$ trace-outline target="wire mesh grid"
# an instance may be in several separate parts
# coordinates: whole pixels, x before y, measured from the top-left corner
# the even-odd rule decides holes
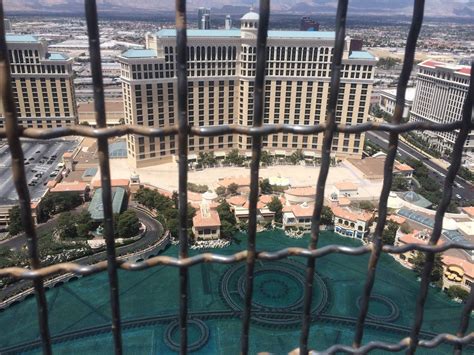
[[[85,0],[85,4],[94,92],[96,128],[78,126],[49,129],[24,128],[18,125],[14,98],[12,92],[4,23],[3,4],[0,0],[0,88],[4,105],[6,128],[0,130],[0,138],[7,138],[12,158],[12,173],[19,200],[30,260],[30,268],[9,267],[0,270],[0,276],[33,281],[35,291],[42,348],[45,354],[52,354],[52,341],[48,325],[48,310],[43,283],[44,278],[63,272],[71,272],[78,275],[88,275],[108,270],[114,346],[116,355],[123,352],[117,268],[136,271],[159,265],[165,265],[179,268],[179,306],[180,354],[186,354],[188,347],[187,327],[188,313],[188,268],[201,263],[216,263],[229,264],[246,260],[246,284],[240,348],[242,354],[249,353],[249,343],[254,270],[256,260],[277,260],[291,256],[307,257],[307,261],[299,352],[307,355],[310,326],[312,320],[311,309],[313,282],[317,259],[332,253],[351,255],[370,254],[366,279],[362,295],[352,346],[334,344],[323,353],[349,352],[357,354],[366,353],[374,349],[414,353],[418,347],[433,348],[443,343],[453,345],[455,354],[460,354],[464,346],[474,341],[474,332],[466,333],[474,303],[474,291],[473,287],[463,309],[458,328],[451,334],[443,333],[427,340],[419,338],[435,254],[453,248],[474,250],[473,244],[450,241],[437,245],[442,229],[443,218],[451,199],[453,182],[460,167],[464,143],[471,129],[474,85],[472,65],[470,85],[463,109],[462,120],[444,124],[429,124],[425,122],[401,123],[406,88],[413,65],[416,45],[423,20],[425,0],[415,0],[411,25],[406,44],[403,66],[397,87],[395,111],[391,123],[368,122],[351,126],[338,125],[335,118],[345,34],[348,0],[339,0],[337,6],[335,49],[333,59],[329,102],[325,122],[311,126],[262,124],[266,57],[266,47],[270,8],[270,0],[260,0],[258,33],[256,42],[257,54],[254,101],[255,118],[252,127],[235,126],[201,127],[189,126],[187,121],[186,0],[176,0],[176,31],[178,102],[178,125],[164,128],[146,128],[142,126],[121,126],[110,128],[106,126],[96,0]],[[81,265],[74,263],[62,263],[41,268],[38,250],[38,240],[32,216],[20,138],[48,139],[73,135],[97,138],[104,209],[104,221],[108,260],[92,265]],[[132,263],[116,259],[113,233],[111,183],[107,138],[135,134],[153,137],[177,135],[179,143],[179,257],[157,256],[142,262]],[[230,255],[204,253],[189,257],[187,227],[187,148],[188,136],[214,136],[229,133],[241,133],[252,137],[252,148],[248,239],[247,250]],[[311,239],[308,248],[288,248],[273,252],[259,251],[256,244],[256,238],[258,187],[262,137],[277,132],[292,133],[301,135],[324,132],[321,168],[316,185],[316,202],[312,217]],[[325,186],[330,164],[330,154],[333,135],[338,132],[359,133],[376,130],[390,132],[388,152],[385,160],[383,185],[378,208],[379,215],[372,241],[367,245],[356,247],[333,245],[318,248],[318,241]],[[434,227],[428,244],[408,244],[401,246],[384,245],[381,237],[387,218],[387,203],[392,182],[392,174],[400,133],[414,130],[459,131],[452,154],[452,160],[445,179],[442,199],[436,211]],[[396,343],[372,341],[362,345],[365,322],[379,258],[382,253],[400,254],[412,250],[424,252],[426,256],[410,335]]]

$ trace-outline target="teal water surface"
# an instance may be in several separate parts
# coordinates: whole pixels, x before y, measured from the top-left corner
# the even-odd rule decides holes
[[[143,271],[119,271],[119,282],[122,320],[129,321],[145,318],[154,318],[151,322],[123,330],[123,341],[125,354],[164,354],[173,353],[164,340],[164,335],[178,312],[178,270],[170,267],[159,266]],[[213,264],[198,264],[189,269],[189,314],[202,319],[209,331],[209,339],[195,354],[239,354],[241,320],[228,314],[242,306],[239,290],[245,289],[244,266]],[[47,291],[50,328],[53,336],[110,324],[109,290],[106,272],[80,279]],[[316,265],[318,275],[312,305],[319,305],[324,315],[354,318],[358,316],[358,301],[366,278],[368,255],[358,256],[331,254],[317,260]],[[291,261],[257,262],[255,282],[255,311],[266,312],[265,319],[272,318],[272,314],[299,309],[303,290],[301,285],[306,259],[292,257]],[[381,320],[397,311],[396,318],[386,324],[411,327],[419,285],[413,272],[402,267],[391,256],[381,255],[373,294],[380,296],[371,302],[369,313]],[[39,339],[35,299],[30,298],[0,313],[0,349]],[[257,316],[251,326],[250,353],[267,351],[276,354],[287,353],[298,346],[300,324],[286,327],[267,324]],[[430,288],[422,330],[429,332],[454,332],[458,328],[462,305],[452,302],[442,292]],[[334,321],[327,317],[324,321],[318,320],[311,325],[310,348],[323,350],[337,342],[351,345],[355,326]],[[112,337],[109,332],[93,333],[53,345],[55,354],[83,353],[88,354],[113,354]],[[276,250],[292,246],[307,247],[309,236],[297,240],[288,238],[280,231],[258,233],[256,246],[260,250]],[[397,342],[408,334],[395,333],[386,328],[365,327],[364,342],[379,340]],[[321,234],[319,246],[334,244],[358,247],[359,241],[340,237],[328,231]],[[230,254],[246,248],[246,235],[236,235],[236,240],[229,248],[212,250],[216,253]],[[446,345],[435,350],[429,350],[429,354],[443,354],[452,350]],[[190,343],[199,339],[199,330],[193,326],[190,331]],[[162,254],[177,256],[177,247],[172,246]],[[179,337],[174,330],[171,337],[177,341]],[[38,347],[27,353],[41,353]],[[191,255],[204,252],[191,250]],[[420,349],[419,353],[428,353],[426,349]],[[225,299],[226,291],[232,301]],[[220,317],[214,315],[220,313],[227,316]],[[211,313],[215,316],[201,317]],[[292,269],[292,274],[283,269]]]

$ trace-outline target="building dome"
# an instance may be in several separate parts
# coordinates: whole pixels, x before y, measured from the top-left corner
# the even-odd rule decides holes
[[[218,196],[217,195],[214,191],[209,190],[202,195],[203,200],[213,201],[213,200],[217,199]]]
[[[251,11],[247,13],[240,19],[243,20],[249,20],[258,21],[259,19],[259,14],[255,12]]]
[[[419,199],[420,201],[420,196],[416,193],[413,191],[408,191],[403,195],[403,199],[408,202],[412,202],[413,203],[418,201]]]

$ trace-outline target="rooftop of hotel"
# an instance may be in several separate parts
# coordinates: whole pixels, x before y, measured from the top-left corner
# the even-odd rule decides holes
[[[375,58],[373,55],[366,51],[352,51],[350,55],[349,54],[349,59],[361,59],[370,60],[374,60]],[[309,32],[311,32],[310,30]]]
[[[54,60],[61,61],[68,60],[69,58],[66,54],[58,53],[48,53],[47,57],[45,58],[48,60]]]
[[[6,42],[9,43],[37,43],[41,42],[34,36],[30,35],[20,35],[14,34],[16,35],[11,34],[7,34],[6,37]]]
[[[152,49],[129,49],[121,54],[122,57],[129,58],[153,58],[157,56],[157,54],[156,50]]]
[[[307,39],[335,39],[335,32],[315,31],[282,31],[268,30],[268,38],[284,38]],[[225,38],[230,37],[241,38],[241,30],[239,29],[206,30],[194,29],[187,29],[187,37],[190,38],[196,37],[197,38],[204,38],[208,37]],[[155,34],[159,38],[163,38],[176,37],[176,29],[162,29]],[[363,56],[359,59],[373,59],[373,56],[366,52],[357,52],[356,56]]]
[[[419,64],[419,66],[421,66],[426,67],[434,69],[438,68],[451,70],[458,74],[469,76],[471,71],[469,66],[460,65],[441,62],[433,60],[426,60]]]

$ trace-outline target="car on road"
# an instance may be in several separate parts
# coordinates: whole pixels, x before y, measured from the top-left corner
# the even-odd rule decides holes
[[[455,195],[458,200],[461,200],[462,198],[463,197],[459,194],[457,194]]]
[[[27,160],[32,161],[36,158],[32,157],[31,157]]]
[[[53,171],[52,174],[51,172],[49,176],[52,177],[56,177],[58,174],[58,172]]]
[[[35,152],[37,153],[35,154],[40,154],[42,152],[39,150]]]

